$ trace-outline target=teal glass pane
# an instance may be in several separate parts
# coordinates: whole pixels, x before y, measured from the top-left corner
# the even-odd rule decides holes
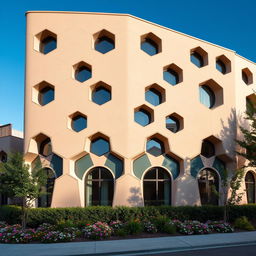
[[[101,37],[96,41],[95,46],[95,50],[104,54],[114,49],[115,48],[115,44],[113,40],[107,37],[103,36],[104,37]]]
[[[169,69],[163,72],[163,78],[164,80],[172,85],[175,85],[179,83],[179,77],[178,73],[173,70]]]
[[[72,128],[74,131],[79,132],[87,127],[87,118],[86,118],[82,116],[76,116],[76,117],[72,119]]]
[[[204,105],[209,108],[212,108],[214,106],[215,102],[215,96],[212,90],[207,86],[203,86],[199,87],[200,98],[200,102]]]
[[[101,105],[111,100],[111,92],[105,88],[101,86],[102,87],[95,88],[97,89],[93,92],[92,97],[92,101],[97,104],[100,105]]]
[[[96,155],[101,156],[109,152],[110,150],[110,145],[108,141],[102,138],[100,138],[93,140],[91,143],[91,147],[90,151]]]
[[[152,56],[158,53],[159,51],[158,46],[153,40],[149,39],[145,39],[145,41],[141,43],[141,50],[142,50],[151,56]]]
[[[141,109],[142,110],[140,110],[136,112],[135,111],[134,118],[135,122],[136,122],[141,125],[144,126],[149,125],[147,124],[151,123],[151,117],[150,113],[146,111]]]
[[[162,96],[160,92],[155,89],[152,88],[147,91],[146,90],[145,97],[146,101],[147,101],[153,105],[156,106],[162,103]]]
[[[84,66],[79,68],[76,71],[75,75],[75,79],[79,81],[79,82],[83,82],[91,78],[92,76],[92,74],[91,69],[88,68]]]

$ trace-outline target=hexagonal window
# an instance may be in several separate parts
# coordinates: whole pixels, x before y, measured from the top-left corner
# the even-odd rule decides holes
[[[213,143],[206,139],[204,140],[203,140],[201,149],[201,153],[200,154],[207,158],[209,158],[215,155],[215,147]]]
[[[183,73],[182,69],[177,66],[178,65],[173,64],[166,66],[163,70],[163,79],[170,84],[174,86],[183,81]]]
[[[109,152],[110,152],[110,145],[109,141],[105,138],[99,136],[92,140],[91,143],[90,151],[94,154],[98,156],[101,156]]]
[[[142,106],[135,109],[134,116],[134,121],[142,126],[146,126],[153,122],[153,110],[146,106],[147,105],[142,105]]]
[[[214,81],[214,80],[211,79],[207,81],[200,84],[199,87],[199,95],[200,103],[204,105],[208,108],[211,109],[211,108],[219,106],[223,104],[223,90],[221,86]]]
[[[44,106],[48,104],[53,101],[54,101],[55,97],[55,91],[54,86],[45,81],[42,81],[42,82],[33,87],[32,94],[32,101],[42,106]]]
[[[57,35],[54,33],[48,30],[44,30],[35,36],[34,45],[34,49],[44,54],[48,54],[49,53],[57,48]]]
[[[249,85],[253,83],[253,75],[251,71],[247,68],[243,68],[245,69],[242,69],[242,79],[246,85]]]
[[[253,114],[253,106],[255,109],[256,105],[256,94],[254,93],[252,94],[247,96],[246,99],[246,112],[251,113],[249,114]]]
[[[94,35],[94,46],[95,50],[103,54],[104,54],[114,49],[115,49],[115,35],[106,30],[103,30],[95,34]]]
[[[91,78],[92,76],[92,69],[91,65],[88,64],[82,61],[73,66],[73,78],[80,82],[84,82]]]
[[[86,115],[83,114],[79,112],[75,112],[75,113],[69,116],[69,125],[68,123],[69,128],[76,132],[79,132],[85,129],[86,127],[87,129],[87,119]]]
[[[52,146],[51,139],[47,136],[41,133],[34,137],[35,142],[36,140],[38,150],[38,154],[39,154],[46,157],[50,156],[53,152],[52,150]]]
[[[157,54],[161,52],[162,48],[161,44],[161,39],[154,34],[153,33],[149,33],[142,36],[141,37],[141,50],[148,54],[148,55],[152,56]]]
[[[146,147],[146,151],[152,155],[157,157],[158,156],[159,156],[165,153],[165,147],[163,142],[157,138],[150,138],[152,139],[148,139],[147,142]]]
[[[107,102],[111,100],[111,87],[108,85],[102,82],[100,82],[95,85],[91,86],[92,90],[91,100],[95,103],[99,105],[105,104]]]
[[[172,114],[166,117],[166,128],[172,132],[175,133],[183,129],[184,124],[183,123],[183,118],[179,115],[175,113]]]
[[[222,55],[216,58],[216,69],[223,74],[227,74],[227,73],[231,72],[231,61],[224,55]]]
[[[157,106],[164,102],[165,100],[165,90],[163,88],[156,84],[154,84],[146,88],[145,95],[145,100],[151,104],[155,106]]]
[[[205,51],[200,47],[197,47],[193,49],[190,52],[190,61],[199,68],[203,67],[207,65],[208,65],[208,53]]]

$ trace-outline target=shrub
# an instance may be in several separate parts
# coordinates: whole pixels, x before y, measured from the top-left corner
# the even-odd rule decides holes
[[[174,224],[170,223],[166,223],[164,226],[163,231],[166,233],[171,234],[175,234],[176,232],[176,226]]]
[[[136,221],[131,221],[127,223],[126,223],[124,227],[128,234],[133,235],[138,234],[143,232],[143,227],[141,223]]]
[[[101,240],[111,236],[112,232],[112,230],[107,223],[100,222],[96,222],[96,223],[91,225],[89,224],[85,227],[83,231],[86,238],[92,239],[96,239],[96,240],[100,239]]]
[[[72,220],[68,219],[68,220],[61,219],[63,220],[58,221],[56,225],[56,229],[60,231],[62,231],[67,228],[74,228],[75,226],[75,225]]]
[[[254,226],[251,224],[252,223],[248,221],[247,217],[243,216],[241,217],[236,219],[234,223],[234,226],[237,228],[246,230],[251,231],[255,230]]]
[[[113,234],[116,235],[118,231],[119,230],[123,228],[124,227],[124,223],[120,222],[122,221],[116,220],[118,221],[111,221],[109,225],[112,229],[113,230]]]
[[[76,236],[75,237],[75,233],[69,233],[57,231],[51,231],[45,234],[41,237],[41,242],[46,243],[50,243],[65,242],[69,242],[74,240]]]
[[[163,230],[165,229],[165,225],[170,221],[168,217],[164,216],[159,216],[157,217],[152,219],[152,221],[155,225],[157,229],[158,230],[162,232],[166,232]]]
[[[213,231],[220,233],[229,233],[234,232],[234,230],[230,224],[228,223],[226,223],[222,221],[208,221],[207,223],[210,229]]]
[[[127,236],[128,234],[127,230],[124,228],[120,228],[122,229],[118,229],[115,234],[118,236]]]

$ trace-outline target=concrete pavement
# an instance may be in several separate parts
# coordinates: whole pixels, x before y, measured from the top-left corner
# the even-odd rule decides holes
[[[82,255],[125,255],[148,254],[157,253],[155,252],[192,250],[209,247],[210,248],[219,247],[234,246],[250,244],[256,244],[256,231],[251,232],[246,232],[222,234],[196,235],[188,236],[163,237],[155,238],[130,239],[124,240],[101,241],[83,242],[60,243],[50,244],[0,244],[0,256],[18,256],[22,255],[31,256],[55,256],[59,255],[64,256],[71,255],[69,256]]]

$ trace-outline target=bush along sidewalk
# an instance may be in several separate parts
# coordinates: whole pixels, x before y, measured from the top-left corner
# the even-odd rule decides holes
[[[35,228],[30,228],[23,230],[20,225],[9,225],[4,222],[0,222],[0,243],[27,243],[34,242],[49,243],[66,242],[86,240],[98,240],[109,239],[119,237],[129,236],[129,238],[138,237],[146,233],[155,233],[156,237],[158,232],[162,234],[177,234],[192,235],[197,234],[222,233],[234,232],[234,230],[230,224],[218,221],[209,221],[206,223],[202,223],[198,221],[188,221],[172,220],[164,216],[159,217],[155,217],[146,221],[135,220],[131,220],[127,222],[122,222],[118,220],[109,223],[101,222],[97,222],[92,224],[72,223],[69,220],[66,224],[63,220],[60,224],[54,225],[45,223]]]

